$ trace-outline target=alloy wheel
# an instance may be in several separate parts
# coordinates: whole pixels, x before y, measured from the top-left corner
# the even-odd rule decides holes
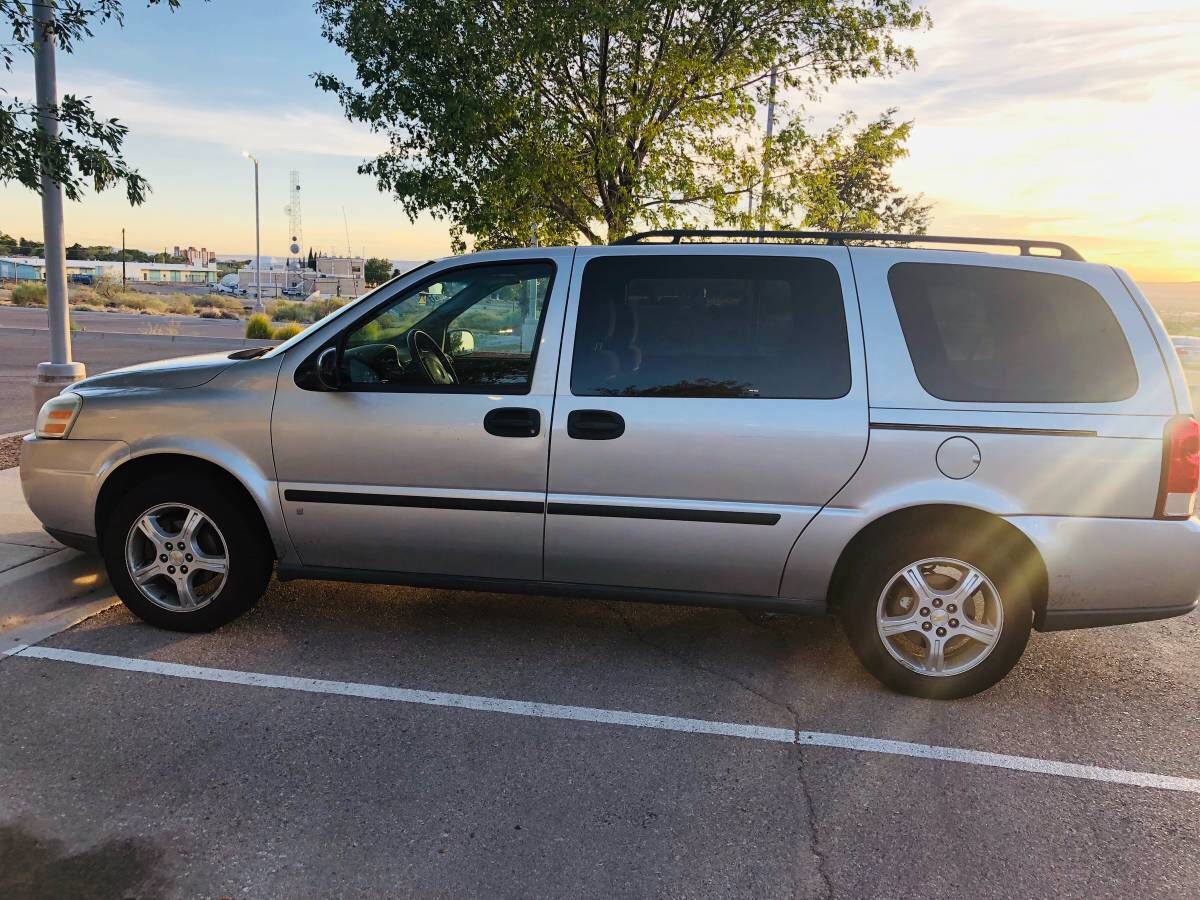
[[[1003,603],[994,585],[982,571],[968,563],[950,558],[930,558],[911,563],[892,577],[879,597],[876,617],[878,634],[889,654],[905,667],[922,675],[940,677],[957,675],[975,668],[993,651],[1005,625]]]
[[[152,507],[135,520],[127,534],[125,559],[128,575],[141,594],[156,605],[173,612],[191,612],[203,608],[213,601],[225,586],[229,569],[228,545],[216,524],[198,509],[183,503],[167,503]]]

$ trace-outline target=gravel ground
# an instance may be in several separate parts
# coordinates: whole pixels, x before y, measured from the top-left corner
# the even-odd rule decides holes
[[[0,469],[6,469],[18,466],[22,436],[17,436],[0,439]]]

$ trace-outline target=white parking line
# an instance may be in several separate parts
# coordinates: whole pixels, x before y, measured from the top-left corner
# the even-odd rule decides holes
[[[736,737],[746,739],[894,755],[1195,794],[1200,794],[1200,779],[1118,769],[941,746],[747,724],[721,722],[588,707],[553,704],[357,683],[239,671],[99,654],[51,647],[31,646],[12,653],[17,657],[59,661],[110,669],[229,684],[464,709],[503,714]]]

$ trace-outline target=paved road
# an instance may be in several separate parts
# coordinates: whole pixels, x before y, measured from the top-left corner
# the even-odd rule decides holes
[[[71,317],[74,323],[85,332],[99,332],[241,338],[246,324],[241,320],[211,319],[178,315],[147,315],[119,312],[82,312],[72,310]],[[45,329],[47,325],[47,314],[44,308],[0,307],[0,328],[30,328]]]
[[[85,330],[73,336],[74,356],[85,363],[90,375],[141,362],[242,347],[243,322],[169,316],[141,316],[112,313],[80,313],[73,316]],[[31,382],[36,374],[36,365],[48,357],[48,333],[37,329],[45,327],[45,311],[0,307],[0,434],[31,427],[33,418]],[[137,328],[156,329],[159,333],[138,333]],[[174,329],[179,335],[162,333]]]
[[[5,896],[92,896],[815,897],[1193,897],[1200,880],[1200,794],[788,742],[791,729],[901,740],[1199,778],[1200,616],[1120,628],[1036,636],[1020,667],[1001,685],[975,699],[943,704],[889,695],[861,670],[833,622],[698,609],[312,583],[277,584],[252,613],[212,635],[182,635],[153,630],[116,607],[45,645],[115,657],[127,669],[177,662],[207,670],[121,671],[57,659],[10,657],[0,661],[0,884]],[[781,728],[784,739],[697,733],[579,720],[577,706]],[[568,706],[531,718],[529,709],[498,701],[492,711],[417,704],[394,687]],[[298,677],[263,682],[238,673]]]

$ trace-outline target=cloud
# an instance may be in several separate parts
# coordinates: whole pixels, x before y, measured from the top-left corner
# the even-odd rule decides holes
[[[909,157],[896,166],[896,180],[906,191],[921,192],[934,204],[933,229],[945,232],[1062,238],[1077,244],[1087,257],[1166,279],[1200,276],[1200,181],[1191,176],[1200,121],[1200,6],[1192,0],[1149,0],[1136,6],[1102,0],[1054,3],[1014,0],[1001,7],[992,0],[933,0],[934,28],[914,37],[920,68],[892,78],[837,86],[815,111],[819,127],[842,110],[855,109],[865,118],[894,105],[903,119],[915,118]]]
[[[205,103],[187,94],[169,93],[144,81],[114,75],[108,72],[75,70],[60,80],[59,92],[91,97],[98,115],[117,118],[135,134],[218,145],[240,151],[248,147],[257,153],[299,153],[362,158],[378,155],[387,150],[387,139],[363,126],[351,122],[339,114],[325,111],[312,104],[306,107],[291,100],[264,98],[260,104],[230,103],[219,106]],[[13,94],[32,98],[32,78],[17,78]],[[195,96],[207,96],[201,87]]]
[[[1015,1],[1001,6],[992,0],[944,0],[928,3],[935,23],[930,31],[911,36],[920,63],[916,73],[903,73],[888,81],[872,81],[839,86],[829,98],[855,108],[868,101],[901,107],[905,114],[922,118],[939,118],[986,109],[994,114],[1033,101],[1089,98],[1114,102],[1137,102],[1147,99],[1166,73],[1180,91],[1200,92],[1200,5],[1188,0],[1167,0],[1133,5],[1091,0],[1050,4]]]

